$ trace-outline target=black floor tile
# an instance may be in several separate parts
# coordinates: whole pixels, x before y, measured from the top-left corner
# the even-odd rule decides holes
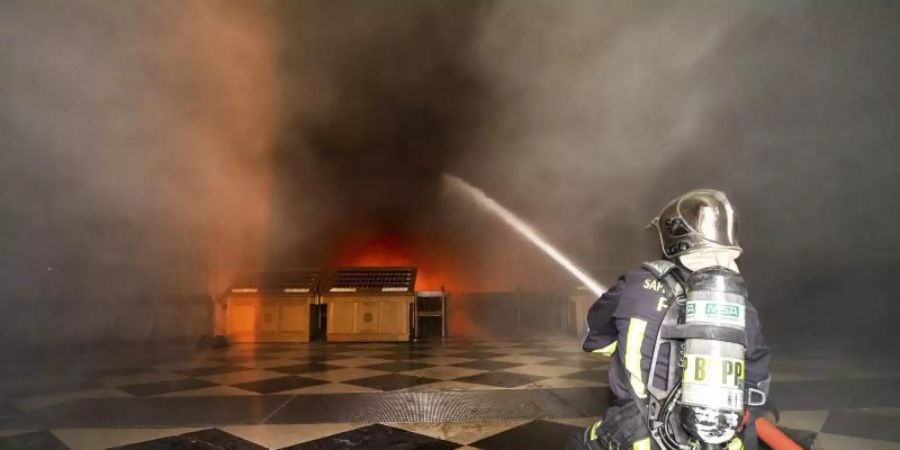
[[[324,347],[322,347],[322,351],[326,353],[333,354],[337,354],[354,351],[363,350],[364,349],[356,346],[341,344],[328,344]]]
[[[227,365],[197,368],[185,370],[177,370],[172,372],[188,376],[196,377],[214,375],[242,371],[253,370],[247,367],[229,364]]]
[[[296,349],[299,350],[303,350],[306,354],[311,355],[323,355],[331,353],[337,354],[341,352],[332,352],[323,347],[310,346],[309,348],[303,349]]]
[[[487,385],[499,387],[504,387],[508,388],[521,386],[527,384],[547,378],[543,377],[520,374],[509,372],[489,372],[456,379],[453,381],[460,382]]]
[[[48,431],[41,431],[2,437],[0,437],[0,450],[67,450],[69,448],[56,438],[53,434]]]
[[[66,403],[28,413],[22,413],[3,423],[3,427],[9,429],[101,428],[127,428],[204,427],[228,424],[259,424],[292,397],[279,395],[248,395],[243,396],[111,398],[85,399]]]
[[[274,357],[257,354],[250,354],[246,355],[238,355],[222,357],[218,357],[208,358],[211,360],[223,362],[227,364],[238,364],[255,361],[261,361],[275,359]]]
[[[115,376],[134,375],[134,374],[150,372],[154,370],[153,368],[145,366],[129,366],[127,367],[101,368],[88,369],[81,373],[86,377],[108,377]]]
[[[212,448],[230,450],[264,450],[264,447],[231,434],[217,428],[208,428],[210,429],[201,430],[180,435],[192,442],[201,442],[207,444],[211,444]]]
[[[588,388],[578,388],[552,389],[553,395],[566,404],[570,408],[579,412],[571,417],[587,417],[600,416],[612,403],[614,396],[609,387],[592,387]]]
[[[100,383],[98,378],[86,378],[79,376],[78,378],[66,379],[28,386],[19,386],[14,388],[10,388],[0,385],[0,392],[4,393],[8,398],[19,398],[40,395],[45,395],[76,391],[92,389],[104,387]]]
[[[607,368],[610,364],[602,362],[588,359],[572,358],[574,359],[556,359],[540,363],[540,364],[544,365],[559,366],[579,368],[586,370],[593,369]]]
[[[18,412],[18,410],[12,402],[4,401],[0,400],[0,418],[14,414]]]
[[[825,433],[830,433],[886,441],[900,442],[900,429],[897,418],[878,415],[856,411],[831,411],[821,431]]]
[[[784,433],[787,437],[804,449],[812,449],[818,434],[817,432],[802,430],[797,430],[781,427],[777,428]],[[758,440],[760,450],[773,450],[764,441]],[[839,450],[838,449],[829,449],[824,450]]]
[[[557,348],[561,345],[557,343],[548,343],[541,341],[524,341],[517,344],[522,348],[528,348],[538,350],[549,350],[555,348]]]
[[[320,347],[324,350],[330,352],[347,352],[355,350],[363,350],[368,346],[364,345],[360,345],[363,343],[347,344],[336,344],[331,342],[327,342],[324,346]]]
[[[537,420],[486,438],[471,444],[474,447],[485,450],[536,450],[561,449],[565,447],[565,442],[571,435],[584,432],[581,428],[541,420]]]
[[[256,350],[256,354],[269,355],[267,354],[287,352],[297,350],[307,350],[310,348],[305,344],[296,344],[292,345],[280,346],[266,347],[260,348]]]
[[[216,428],[211,428],[194,432],[132,444],[114,448],[120,450],[225,450],[265,450],[265,447],[253,443]]]
[[[351,355],[341,354],[309,354],[311,355],[300,356],[294,357],[290,359],[308,362],[309,363],[313,363],[322,364],[333,361],[346,360],[346,359],[355,358],[355,357]]]
[[[397,362],[382,363],[366,366],[363,368],[393,372],[399,372],[422,369],[436,366],[430,364],[418,363],[407,361],[395,361]]]
[[[773,382],[771,390],[779,408],[783,410],[847,409],[853,409],[869,407],[895,407],[900,406],[900,389],[896,389],[897,381],[889,379],[879,379],[877,380],[828,380]]]
[[[326,381],[295,376],[286,376],[282,377],[232,385],[235,387],[262,394],[271,394],[296,389],[329,383]]]
[[[356,385],[386,391],[390,391],[422,385],[439,382],[440,380],[422,377],[411,376],[399,374],[389,374],[379,376],[346,381],[343,383]]]
[[[442,347],[448,349],[469,350],[474,351],[480,348],[476,346],[470,342],[458,341],[446,342]]]
[[[294,374],[301,374],[319,372],[329,370],[334,370],[344,368],[340,366],[331,365],[316,361],[311,361],[298,364],[270,368],[266,368],[265,370],[283,373]]]
[[[521,353],[524,355],[533,356],[537,356],[550,358],[563,359],[568,359],[579,358],[583,355],[578,352],[551,351],[550,351],[536,350],[531,352]]]
[[[348,450],[352,449],[381,450],[450,450],[462,446],[455,443],[441,440],[415,433],[379,424],[376,424],[289,447],[284,450]]]
[[[440,341],[434,340],[435,341],[423,340],[419,340],[421,341],[412,342],[408,345],[410,349],[419,350],[427,350],[441,348],[445,345]]]
[[[149,367],[158,365],[178,363],[182,363],[186,360],[191,358],[190,354],[181,355],[167,354],[162,355],[141,355],[138,360],[130,361],[130,365],[145,366]],[[215,354],[210,354],[205,358],[208,359]],[[227,355],[219,355],[216,357],[224,357]]]
[[[608,371],[604,370],[595,370],[590,370],[581,371],[563,376],[560,378],[575,379],[589,381],[595,381],[604,383],[608,382]]]
[[[523,364],[497,361],[483,360],[473,361],[464,363],[454,364],[451,366],[456,367],[484,370],[491,370],[491,371],[507,369],[513,367],[521,366]],[[457,357],[457,355],[448,355],[452,357]]]
[[[372,358],[394,360],[412,360],[421,358],[425,358],[435,356],[433,355],[424,353],[408,352],[388,352],[390,353],[377,354],[370,356]]]
[[[106,450],[196,450],[204,449],[203,443],[194,443],[180,435],[176,435],[142,442],[135,443],[117,447],[113,447]]]
[[[476,359],[489,359],[503,356],[505,355],[501,353],[480,351],[464,351],[460,352],[455,352],[446,356],[465,358]]]
[[[175,380],[116,387],[121,390],[135,396],[142,397],[165,394],[175,392],[202,388],[216,386],[217,384],[202,380],[191,378]]]

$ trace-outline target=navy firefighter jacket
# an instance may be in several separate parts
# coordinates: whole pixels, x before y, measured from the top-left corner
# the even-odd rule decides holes
[[[616,285],[598,299],[589,310],[587,318],[587,328],[583,344],[584,351],[601,353],[613,357],[609,371],[609,383],[614,394],[620,399],[630,399],[631,395],[625,383],[630,382],[635,392],[643,399],[646,395],[646,384],[659,327],[670,303],[675,302],[675,296],[663,280],[659,279],[647,269],[642,268],[631,271],[620,277]],[[746,313],[747,348],[745,356],[746,382],[752,386],[768,378],[770,353],[762,337],[758,313],[748,301]],[[666,369],[669,363],[668,346],[661,349],[653,386],[664,387],[667,375]],[[682,274],[689,275],[688,270],[678,267]]]

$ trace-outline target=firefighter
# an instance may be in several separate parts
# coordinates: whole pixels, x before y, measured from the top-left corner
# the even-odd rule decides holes
[[[602,418],[578,437],[573,437],[567,445],[567,449],[659,449],[659,445],[650,435],[648,425],[648,383],[665,384],[670,364],[676,364],[679,357],[671,358],[668,349],[657,347],[658,332],[669,309],[684,290],[685,282],[692,273],[710,267],[719,267],[738,272],[736,260],[742,251],[736,237],[737,215],[723,192],[703,189],[691,191],[671,201],[650,224],[658,233],[664,259],[646,264],[621,276],[616,285],[598,299],[589,310],[582,350],[610,357],[609,383],[615,399]],[[768,388],[770,355],[762,337],[757,310],[747,302],[746,309],[745,382],[747,386],[767,394]],[[721,448],[734,449],[744,447],[738,436]],[[654,352],[658,352],[655,373],[649,373]]]

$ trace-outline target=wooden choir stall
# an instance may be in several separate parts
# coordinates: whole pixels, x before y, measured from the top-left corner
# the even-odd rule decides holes
[[[309,342],[311,335],[315,332],[317,320],[315,307],[318,297],[319,272],[312,270],[292,271],[246,273],[240,275],[230,288],[226,302],[226,332],[228,339],[232,342]]]
[[[411,267],[356,267],[338,269],[330,287],[323,295],[323,300],[327,307],[327,340],[332,341],[357,342],[392,341],[409,341],[412,336],[415,290],[416,269]]]

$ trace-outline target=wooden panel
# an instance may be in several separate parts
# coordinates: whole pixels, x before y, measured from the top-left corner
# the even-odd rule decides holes
[[[365,334],[372,334],[381,332],[380,327],[381,318],[380,313],[379,304],[371,301],[356,302],[356,316],[354,333]]]
[[[345,334],[351,334],[355,332],[356,310],[356,302],[341,302],[339,303],[332,303],[328,305],[328,314],[327,321],[328,333]]]
[[[295,297],[269,297],[265,298],[251,297],[230,297],[228,301],[226,327],[226,334],[232,342],[308,342],[310,337],[310,309],[311,298]]]
[[[409,306],[407,302],[402,301],[379,302],[379,309],[380,325],[378,331],[379,333],[394,334],[404,333],[409,331]]]
[[[328,339],[334,341],[356,341],[360,342],[377,341],[404,341],[410,339],[410,320],[409,316],[411,296],[391,295],[361,295],[338,295],[326,297],[325,301],[328,305]]]
[[[263,304],[260,309],[260,314],[258,320],[258,324],[257,331],[260,333],[276,333],[278,330],[278,322],[279,308],[277,304]]]
[[[259,299],[249,298],[248,299],[232,300],[229,304],[227,315],[228,334],[239,333],[253,332],[256,330],[259,304]]]
[[[282,305],[279,312],[279,333],[295,333],[308,334],[310,322],[310,309],[308,301],[301,304],[295,305],[294,304]]]

